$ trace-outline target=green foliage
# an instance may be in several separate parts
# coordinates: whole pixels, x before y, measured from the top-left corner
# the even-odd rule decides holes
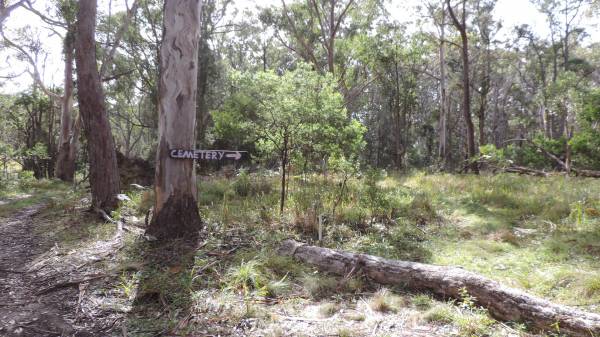
[[[459,309],[452,306],[452,304],[444,303],[435,306],[424,314],[424,318],[426,321],[442,323],[448,324],[449,323],[455,324],[459,329],[459,335],[465,337],[482,336],[488,336],[490,333],[490,329],[494,323],[485,310],[465,308]]]
[[[581,126],[580,130],[574,134],[573,138],[569,142],[572,148],[575,162],[581,167],[600,170],[600,157],[596,154],[600,153],[600,128],[597,126],[600,125],[600,89],[595,89],[588,93],[584,98],[584,104],[577,117],[578,122]]]
[[[204,181],[200,182],[198,187],[199,191],[198,202],[201,205],[213,205],[222,202],[224,197],[228,191],[232,190],[230,184],[226,179],[216,179],[209,181]]]
[[[429,309],[432,305],[433,301],[431,297],[429,295],[423,294],[418,294],[412,297],[412,303],[417,309],[421,310],[425,310]]]
[[[34,175],[35,174],[31,171],[23,170],[25,171],[20,171],[18,174],[18,178],[19,184],[21,187],[26,189],[32,187],[36,182]]]
[[[225,103],[222,109],[213,113],[215,125],[214,132],[220,142],[248,148],[255,147],[264,158],[281,155],[281,151],[287,150],[292,160],[304,166],[304,163],[312,165],[326,156],[343,153],[356,156],[362,147],[364,128],[357,120],[347,118],[341,95],[337,92],[334,78],[329,75],[320,75],[305,64],[299,64],[295,70],[286,72],[281,76],[271,72],[247,73],[232,73],[230,80],[235,90]]]
[[[255,260],[252,260],[247,262],[242,261],[240,265],[231,267],[226,276],[226,288],[229,289],[239,291],[246,296],[255,291],[258,295],[266,295],[266,287],[268,283],[268,279],[264,273],[261,263]]]

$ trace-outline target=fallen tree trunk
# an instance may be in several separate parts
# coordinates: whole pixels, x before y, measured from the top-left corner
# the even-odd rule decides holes
[[[573,171],[577,176],[586,177],[600,178],[600,171],[589,170],[581,169],[577,169],[572,167],[565,162],[549,151],[545,149],[531,140],[527,139],[512,139],[504,142],[524,141],[530,144],[539,150],[547,157],[554,161],[563,168],[568,175]]]
[[[293,257],[303,262],[311,264],[324,271],[342,275],[360,272],[377,283],[402,286],[411,290],[427,290],[444,297],[461,298],[461,290],[465,288],[469,295],[474,297],[478,304],[486,308],[493,317],[503,320],[525,322],[540,330],[554,330],[559,329],[561,334],[572,336],[595,336],[600,334],[600,315],[585,312],[545,300],[528,294],[520,290],[504,286],[497,282],[477,274],[457,267],[429,265],[420,263],[392,260],[369,255],[346,252],[306,245],[293,240],[285,240],[281,246],[278,253]]]
[[[575,173],[577,176],[586,177],[600,178],[600,171],[587,170],[579,169],[571,169],[572,172],[576,172]]]
[[[505,168],[504,167],[504,171],[510,173],[514,173],[530,175],[536,176],[547,177],[548,177],[550,173],[539,170],[529,168],[521,166],[520,166],[513,165]]]

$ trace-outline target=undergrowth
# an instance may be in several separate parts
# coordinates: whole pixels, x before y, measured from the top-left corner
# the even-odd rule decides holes
[[[453,325],[465,336],[485,336],[495,329],[494,321],[481,308],[437,301],[428,294],[416,294],[400,297],[393,290],[381,290],[358,274],[346,279],[326,274],[276,253],[281,240],[291,238],[326,247],[367,253],[388,258],[460,266],[557,302],[578,306],[598,312],[593,304],[600,301],[600,204],[600,184],[597,180],[565,177],[535,178],[504,174],[483,176],[413,173],[406,175],[390,175],[374,172],[347,180],[341,190],[342,180],[334,175],[291,176],[284,214],[279,213],[279,177],[265,174],[242,172],[236,178],[204,177],[198,181],[198,202],[204,225],[201,248],[193,250],[164,265],[156,264],[146,267],[142,273],[122,275],[118,284],[124,296],[133,297],[140,303],[152,302],[168,307],[171,313],[186,311],[209,316],[229,317],[225,321],[234,325],[250,316],[269,320],[264,301],[292,307],[324,299],[322,316],[334,315],[339,304],[369,295],[366,300],[369,310],[387,315],[409,308],[420,311],[426,321]],[[48,205],[46,212],[57,218],[81,206],[82,192],[53,181],[28,181],[9,188],[0,186],[0,197],[8,202],[0,205],[0,216],[43,200]],[[103,238],[111,233],[114,226],[80,218],[78,231],[65,220],[57,229],[64,242],[74,242],[83,238]],[[125,203],[119,211],[121,217],[140,220],[153,205],[152,191],[128,191],[131,201]],[[155,249],[136,239],[119,254],[123,262],[143,260]],[[146,324],[132,317],[131,327]],[[167,315],[162,318],[169,325],[176,319]],[[364,312],[353,315],[364,320]],[[22,199],[15,197],[21,194],[30,195]]]

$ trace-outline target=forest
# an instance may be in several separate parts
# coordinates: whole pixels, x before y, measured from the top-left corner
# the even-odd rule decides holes
[[[600,0],[0,0],[0,121],[0,336],[265,336],[407,336],[600,336]]]

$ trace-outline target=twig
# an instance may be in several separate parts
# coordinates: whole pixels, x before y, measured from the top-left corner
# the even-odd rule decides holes
[[[46,288],[39,291],[34,295],[39,296],[40,296],[60,289],[75,286],[79,286],[80,283],[83,283],[110,276],[114,276],[114,274],[108,274],[102,273],[104,274],[99,274],[95,275],[82,279],[60,283],[54,285]]]
[[[16,270],[8,269],[4,269],[0,268],[0,272],[12,273],[17,274],[25,274],[28,272],[26,271]]]
[[[21,306],[29,304],[34,302],[29,301],[31,302],[20,302],[8,303],[4,303],[0,302],[0,307],[17,306]]]
[[[30,329],[39,333],[49,334],[56,335],[60,336],[63,333],[54,331],[41,329],[39,328],[27,325],[18,325],[18,327]]]
[[[232,253],[241,247],[237,246],[225,252],[210,252],[206,253],[206,255],[211,256],[226,256]]]
[[[322,322],[332,320],[332,318],[322,319],[310,318],[300,317],[286,316],[282,315],[278,315],[278,317],[289,320],[302,321],[307,321]]]
[[[81,307],[81,303],[85,294],[86,288],[87,290],[88,283],[80,283],[79,286],[79,293],[76,310],[76,317],[79,318],[80,309]]]

